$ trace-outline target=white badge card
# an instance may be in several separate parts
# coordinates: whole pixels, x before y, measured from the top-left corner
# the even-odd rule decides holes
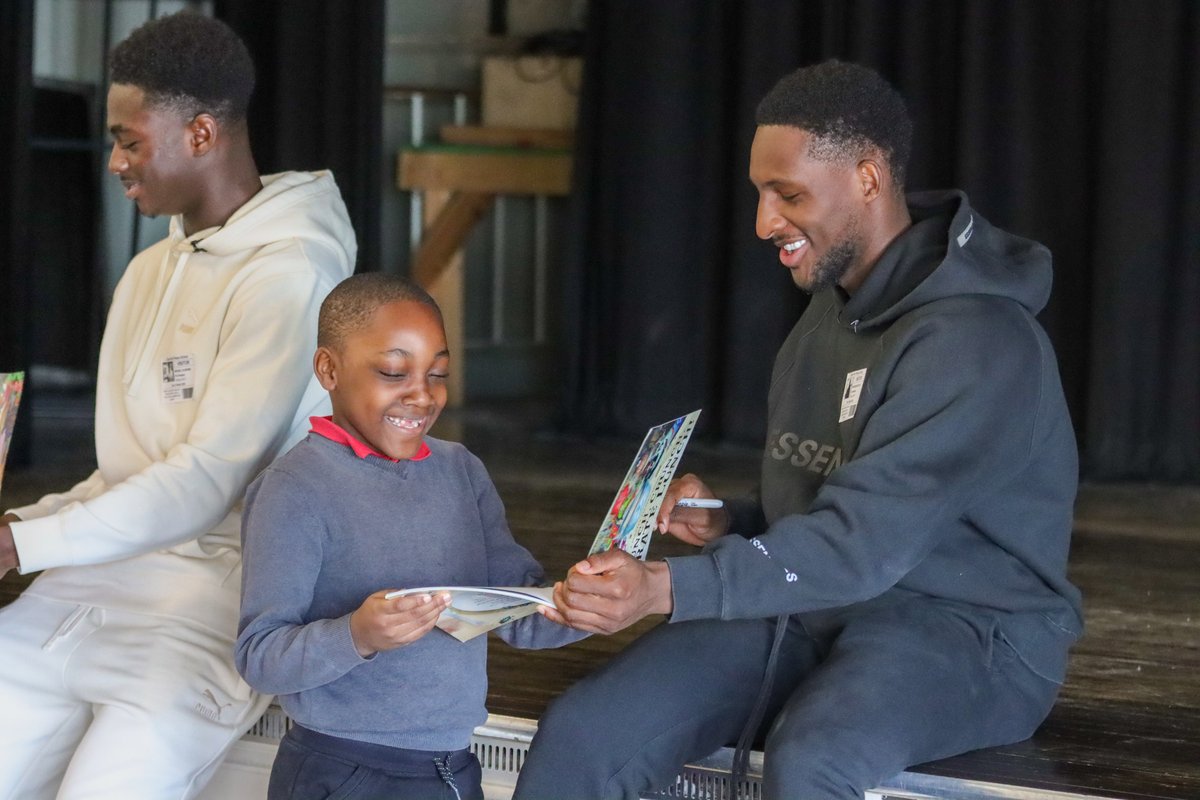
[[[161,396],[164,403],[175,403],[193,400],[195,381],[194,360],[191,355],[169,356],[162,361]]]
[[[854,417],[858,406],[862,390],[865,383],[865,376],[867,371],[866,368],[850,372],[846,375],[846,381],[841,401],[841,407],[838,422],[844,422]]]

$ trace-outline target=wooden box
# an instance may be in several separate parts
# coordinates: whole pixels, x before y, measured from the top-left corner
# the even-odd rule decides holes
[[[484,126],[543,129],[574,130],[582,73],[582,59],[573,57],[528,55],[512,57],[491,57],[483,59],[482,78],[482,122]]]

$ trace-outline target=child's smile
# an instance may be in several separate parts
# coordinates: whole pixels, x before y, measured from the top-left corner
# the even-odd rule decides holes
[[[348,335],[335,347],[318,348],[315,364],[317,375],[330,395],[333,407],[333,421],[353,436],[393,459],[409,459],[419,452],[424,437],[446,404],[449,357],[442,323],[434,309],[419,301],[403,300],[379,306],[366,326]]]
[[[424,423],[424,418],[405,418],[385,416],[385,421],[390,424],[401,429],[411,431],[419,431]]]

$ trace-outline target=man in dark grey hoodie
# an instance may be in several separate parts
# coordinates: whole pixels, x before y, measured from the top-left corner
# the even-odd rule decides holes
[[[652,613],[670,616],[607,666],[563,694],[542,719],[516,792],[518,798],[633,797],[669,782],[682,764],[738,740],[735,769],[744,769],[747,748],[765,734],[764,792],[768,797],[853,798],[910,765],[1029,737],[1049,712],[1065,674],[1068,648],[1082,630],[1079,592],[1065,578],[1077,474],[1077,453],[1051,345],[1034,316],[1046,304],[1051,282],[1050,254],[1043,246],[993,228],[956,192],[903,194],[912,127],[901,97],[879,75],[861,66],[831,61],[785,76],[759,105],[749,176],[759,192],[756,233],[780,247],[780,261],[814,298],[776,356],[759,497],[714,511],[673,509],[680,497],[712,497],[708,486],[691,474],[673,483],[663,502],[659,528],[704,548],[696,555],[644,563],[612,550],[577,564],[556,593],[562,621],[585,630],[613,633]]]

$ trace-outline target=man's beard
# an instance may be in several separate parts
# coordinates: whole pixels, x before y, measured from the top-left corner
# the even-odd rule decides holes
[[[807,286],[799,287],[810,295],[838,284],[858,259],[860,254],[858,237],[851,234],[841,240],[820,257],[812,270],[812,279]]]

